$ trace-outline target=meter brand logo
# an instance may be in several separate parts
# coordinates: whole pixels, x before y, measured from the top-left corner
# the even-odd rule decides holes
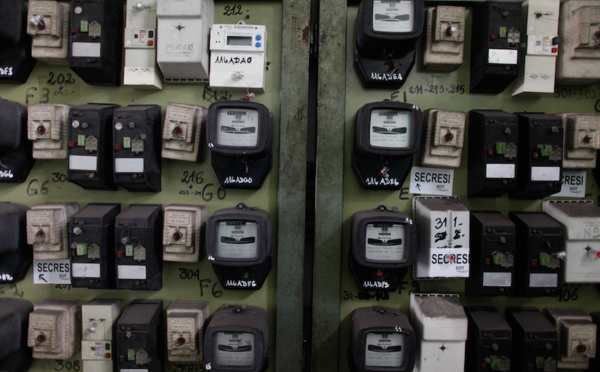
[[[238,177],[228,176],[224,181],[225,184],[242,184],[246,183],[247,184],[251,184],[253,181],[251,177]]]
[[[14,176],[11,170],[7,170],[5,171],[0,171],[0,178],[11,178],[11,180]]]
[[[234,57],[218,56],[215,60],[216,65],[217,64],[230,64],[234,65],[243,64],[251,64],[252,62],[252,57]]]
[[[0,76],[12,76],[13,74],[13,67],[0,67]]]
[[[183,44],[177,43],[168,43],[165,48],[166,51],[178,51],[189,52],[193,52],[194,48],[194,43]]]
[[[378,180],[378,179],[374,177],[371,177],[364,180],[367,185],[389,185],[398,186],[400,185],[397,179],[395,178],[382,178]]]
[[[363,283],[363,287],[366,288],[389,288],[389,283],[385,281],[364,281]]]
[[[371,80],[386,81],[402,81],[403,79],[401,74],[380,73],[376,72],[371,72]]]
[[[250,281],[236,280],[238,281],[232,280],[227,280],[226,282],[226,286],[231,287],[256,287],[257,285],[255,281],[254,280]]]

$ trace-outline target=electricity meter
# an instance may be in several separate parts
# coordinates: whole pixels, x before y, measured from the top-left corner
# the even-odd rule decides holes
[[[163,312],[163,300],[137,299],[132,301],[122,314],[117,323],[116,347],[116,351],[118,358],[117,365],[118,371],[123,372],[139,371],[142,372],[165,372],[163,355],[164,349]]]
[[[49,298],[41,301],[33,306],[34,311],[29,314],[29,324],[27,342],[27,346],[33,348],[33,359],[39,359],[64,360],[71,358],[75,353],[79,352],[81,345],[81,305],[79,299]]]
[[[157,37],[156,33],[157,23],[157,0],[127,0],[126,5],[126,18],[124,34],[124,47],[125,51],[123,84],[136,88],[162,90],[162,75],[156,63],[156,43]]]
[[[458,296],[454,294],[430,294],[410,293],[410,306],[411,320],[415,330],[417,340],[416,357],[414,372],[427,371],[464,372],[465,356],[465,345],[467,337],[467,327],[468,321]]]
[[[388,189],[396,190],[400,189],[413,164],[413,155],[418,151],[421,138],[422,115],[419,107],[413,104],[386,101],[366,104],[357,111],[355,123],[354,146],[352,157],[352,166],[363,188],[370,189]]]
[[[406,315],[396,309],[379,306],[356,308],[351,314],[350,327],[350,343],[348,353],[348,363],[352,372],[389,371],[409,372],[413,370],[417,346],[415,333]]]
[[[27,33],[32,36],[32,56],[38,60],[48,63],[63,64],[67,64],[69,55],[69,3],[55,1],[53,0],[36,0],[28,2],[27,29]]]
[[[67,176],[68,180],[86,189],[99,190],[117,190],[114,179],[112,141],[113,111],[121,106],[113,104],[88,104],[80,106],[73,106],[70,111],[68,122],[68,169]]]
[[[27,6],[22,0],[5,0],[3,3],[2,12],[0,15],[0,83],[15,83],[22,84],[27,81],[35,65],[36,61],[31,55],[31,48],[32,42],[31,38],[27,33]]]
[[[203,361],[203,337],[204,325],[209,315],[209,306],[207,301],[172,301],[166,311],[166,321],[167,335],[166,339],[168,360],[172,362],[195,363]]]
[[[204,153],[205,131],[207,116],[207,109],[201,106],[173,103],[167,103],[162,140],[162,157],[170,159],[187,161],[192,162],[202,162]]]
[[[211,159],[212,165],[221,185],[226,188],[235,188],[256,189],[260,188],[271,169],[272,165],[273,120],[271,111],[265,106],[258,103],[243,101],[227,101],[210,104],[207,115],[207,136],[208,148],[212,151]]]
[[[228,289],[240,289],[257,290],[261,288],[272,266],[272,230],[269,212],[255,208],[249,208],[244,203],[240,203],[234,208],[223,209],[214,213],[207,221],[206,245],[208,259],[211,263],[223,288]]]
[[[28,139],[33,141],[33,158],[38,159],[67,159],[68,120],[70,105],[64,104],[51,104],[40,103],[28,106]],[[31,3],[44,2],[46,1],[31,1]]]
[[[597,327],[592,321],[592,317],[582,310],[577,308],[555,307],[545,307],[544,313],[550,321],[556,328],[558,335],[558,346],[559,350],[558,363],[558,369],[587,369],[589,366],[589,359],[596,358],[596,339]]]
[[[20,299],[2,298],[0,301],[0,329],[2,329],[2,338],[0,341],[0,370],[7,371],[27,371],[32,363],[31,351],[27,346],[27,339],[29,315],[33,310],[33,305],[28,301]]]
[[[114,175],[116,183],[130,191],[146,191],[157,192],[161,190],[161,171],[160,146],[161,108],[157,105],[131,105],[126,107],[115,109],[113,116],[114,129],[113,133]]]
[[[556,78],[557,83],[561,85],[585,85],[600,82],[600,72],[597,66],[600,59],[600,4],[595,0],[568,0],[561,3],[559,31],[560,40],[558,57],[557,61]]]
[[[68,224],[72,215],[78,211],[79,207],[76,202],[70,202],[68,203],[47,203],[33,206],[27,212],[27,244],[33,245],[33,256],[35,260],[46,260],[69,259]]]
[[[13,283],[22,280],[26,275],[32,263],[32,259],[33,255],[31,246],[27,244],[26,225],[26,214],[29,209],[27,206],[9,202],[0,202],[0,242],[3,242],[0,246],[0,283]]]
[[[117,268],[117,289],[158,290],[162,288],[162,261],[161,246],[162,206],[158,204],[132,204],[116,217],[115,228]]]
[[[158,0],[157,9],[159,39],[157,46],[157,62],[164,76],[166,82],[181,83],[188,83],[207,82],[209,77],[208,73],[209,65],[208,43],[210,28],[213,24],[214,14],[214,0]]]
[[[265,25],[246,25],[242,20],[236,24],[214,24],[211,29],[210,38],[211,61],[210,66],[210,86],[217,89],[222,88],[227,89],[236,88],[264,92],[265,88],[266,55],[267,43],[267,30]]]
[[[564,133],[563,150],[564,148],[563,159],[563,169],[588,169],[596,167],[597,150],[600,150],[600,114],[582,113],[562,113],[557,115],[562,118]]]
[[[123,0],[73,0],[71,12],[71,34],[70,38],[71,46],[69,58],[69,67],[83,80],[90,85],[113,86],[120,86],[121,80],[121,69],[123,45]]]
[[[516,239],[519,243],[519,248],[515,250],[515,281],[514,290],[515,294],[528,297],[541,296],[557,296],[559,284],[559,272],[566,254],[563,248],[563,231],[559,222],[542,212],[510,212],[509,217],[514,223],[516,227]]]
[[[380,204],[376,209],[356,212],[352,217],[351,244],[349,255],[349,267],[359,289],[371,291],[396,291],[409,266],[414,263],[416,254],[417,233],[415,224],[407,215],[398,211],[396,207],[389,209]]]
[[[206,328],[204,339],[204,351],[205,369],[216,372],[237,371],[262,372],[266,370],[269,364],[269,330],[267,312],[261,308],[243,305],[230,305],[219,309],[213,314]]]
[[[457,69],[463,62],[463,54],[465,33],[466,15],[466,8],[453,6],[438,5],[434,7],[426,7],[426,36],[423,43],[423,67],[428,70],[442,70],[451,71]]]
[[[512,346],[512,332],[510,327],[506,321],[500,315],[495,307],[489,306],[483,306],[477,307],[467,306],[465,310],[468,320],[468,334],[466,352],[465,372],[476,372],[485,371],[489,369],[493,371],[511,371]]]
[[[113,358],[114,350],[117,320],[120,314],[122,301],[119,299],[94,299],[82,305],[82,333],[81,350],[83,363],[83,367],[86,372],[108,372],[117,371],[115,358]]]
[[[31,143],[27,138],[27,108],[16,102],[0,99],[0,183],[20,183],[25,182],[33,166],[35,161],[32,157],[32,147]]]
[[[594,205],[591,200],[554,200],[542,202],[542,210],[558,221],[563,226],[564,248],[566,255],[565,260],[562,264],[562,279],[565,284],[580,283],[600,283],[600,208]]]
[[[456,278],[468,278],[469,274],[470,228],[469,211],[461,202],[459,197],[422,197],[414,196],[413,201],[413,215],[416,223],[419,227],[417,239],[418,245],[413,274],[415,279]]]
[[[429,109],[424,112],[425,133],[422,137],[422,141],[420,153],[420,163],[425,166],[447,168],[458,168],[460,165],[465,133],[465,120],[466,116],[465,112],[440,109]]]
[[[556,58],[558,54],[558,45],[560,41],[558,34],[560,0],[527,0],[522,5],[522,11],[524,15],[524,25],[527,31],[526,52],[519,65],[519,75],[513,86],[513,96],[523,93],[554,93],[554,89],[556,65]]]
[[[423,32],[424,22],[424,0],[363,0],[358,9],[356,29],[356,46],[354,58],[354,65],[363,84],[367,88],[385,88],[396,89],[401,87],[405,82],[414,64],[416,52],[416,43]]]
[[[70,218],[69,242],[71,261],[71,283],[73,287],[86,287],[94,289],[111,289],[116,288],[115,257],[115,220],[121,209],[120,204],[89,203]]]
[[[509,2],[487,1],[473,6],[472,19],[471,63],[470,72],[470,93],[501,93],[518,77],[519,51],[522,40],[521,35],[521,2]]]
[[[557,330],[536,307],[506,307],[506,320],[513,332],[513,358],[512,365],[514,371],[526,371],[553,372],[557,370],[558,348]]]
[[[182,262],[197,262],[203,257],[204,251],[203,230],[206,219],[206,206],[202,205],[182,204],[170,204],[164,207],[164,222],[162,238],[163,250],[163,260],[167,261]]]

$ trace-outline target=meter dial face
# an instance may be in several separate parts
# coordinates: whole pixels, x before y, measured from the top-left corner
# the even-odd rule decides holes
[[[237,108],[224,108],[219,110],[217,118],[217,132],[216,141],[218,145],[232,147],[255,147],[258,143],[258,121],[259,115],[257,110]]]
[[[404,260],[404,250],[405,226],[400,224],[382,223],[370,223],[366,225],[365,244],[365,259],[378,262],[390,262],[388,261],[398,262]]]
[[[370,126],[370,132],[369,142],[370,146],[378,148],[406,149],[411,146],[412,134],[412,115],[410,111],[404,111],[385,109],[377,109],[371,111]]]
[[[414,27],[414,0],[375,0],[373,3],[373,31],[388,33],[409,33],[413,31]]]
[[[405,335],[400,333],[384,332],[370,332],[366,334],[365,357],[365,366],[370,367],[394,367],[398,368],[402,366],[404,361],[404,353]]]
[[[250,367],[254,365],[254,354],[255,345],[254,334],[243,332],[217,332],[214,338],[215,363],[220,366],[227,366]]]
[[[258,255],[257,230],[257,225],[255,222],[241,221],[222,221],[218,223],[217,231],[218,241],[217,254],[219,258],[236,259],[255,259]]]

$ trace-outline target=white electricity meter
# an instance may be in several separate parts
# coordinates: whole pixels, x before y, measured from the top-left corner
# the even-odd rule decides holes
[[[47,203],[33,206],[27,212],[27,243],[33,246],[33,254],[35,260],[48,260],[69,259],[68,224],[72,215],[78,211],[78,204],[74,202],[68,203]]]
[[[236,24],[214,24],[211,30],[210,45],[211,54],[210,71],[210,87],[215,88],[236,88],[264,92],[265,88],[267,33],[266,25],[247,25],[241,21]]]
[[[564,134],[563,155],[563,168],[570,169],[590,169],[596,167],[597,150],[600,150],[600,114],[582,113],[562,113],[557,115],[561,117],[563,121]]]
[[[166,310],[166,315],[167,339],[166,337],[168,361],[175,362],[196,363],[203,361],[203,337],[204,325],[209,315],[209,306],[207,301],[173,301]]]
[[[27,33],[32,36],[32,56],[39,60],[49,63],[67,64],[69,52],[69,22],[70,16],[68,3],[53,1],[31,0],[28,5],[27,26]]]
[[[556,328],[559,347],[558,368],[563,369],[569,369],[586,370],[589,366],[589,358],[596,358],[596,342],[597,326],[592,321],[592,317],[582,310],[577,308],[555,307],[546,307],[544,310],[545,315]]]
[[[70,109],[70,105],[64,104],[49,104],[40,103],[28,106],[28,119],[27,124],[28,139],[33,141],[33,158],[40,159],[67,159],[68,119]]]
[[[163,258],[165,261],[188,262],[198,262],[203,255],[203,242],[202,229],[206,219],[206,207],[203,205],[181,204],[168,204],[164,209],[163,246]]]
[[[207,115],[207,109],[201,106],[173,103],[168,103],[167,105],[163,131],[162,144],[162,157],[165,158],[193,162],[201,162],[203,159],[205,136],[205,130]]]
[[[462,7],[440,5],[435,7],[428,7],[426,10],[426,37],[424,38],[423,55],[423,68],[431,70],[455,70],[463,63],[466,8]]]
[[[420,151],[420,161],[422,165],[431,167],[456,168],[460,166],[465,133],[465,120],[466,116],[465,112],[440,109],[429,109],[424,112],[424,128],[425,132],[422,138],[422,145]]]
[[[82,312],[82,330],[81,355],[85,372],[111,372],[118,369],[113,368],[116,360],[114,356],[115,341],[113,337],[117,320],[120,314],[122,302],[120,299],[94,299],[81,306]]]

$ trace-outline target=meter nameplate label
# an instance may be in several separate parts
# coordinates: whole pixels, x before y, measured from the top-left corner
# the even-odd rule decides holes
[[[483,287],[511,287],[512,283],[512,273],[508,272],[483,272]]]
[[[142,158],[139,159],[135,158],[115,158],[115,173],[144,173],[144,159]]]
[[[71,284],[71,264],[69,259],[65,259],[61,260],[34,260],[33,264],[34,270],[33,274],[34,278],[34,284]]]
[[[560,175],[561,167],[531,167],[531,181],[560,181]]]
[[[518,61],[518,50],[494,49],[490,49],[488,53],[488,63],[494,64],[517,65]]]
[[[404,260],[404,250],[405,229],[404,225],[387,223],[371,223],[366,225],[365,240],[365,258],[370,261],[384,261],[382,262],[393,261],[398,262]]]
[[[529,281],[529,287],[536,288],[554,288],[558,287],[558,274],[542,273],[531,273]]]
[[[130,265],[118,265],[118,271],[117,275],[119,280],[123,279],[142,280],[146,279],[146,266]]]
[[[101,43],[77,42],[72,42],[72,57],[88,57],[101,58]]]
[[[385,109],[378,109],[371,112],[370,122],[369,141],[370,146],[378,148],[396,148],[401,149],[411,147],[412,131],[412,113],[408,111],[404,111]]]
[[[217,228],[218,245],[217,252],[219,258],[242,259],[255,259],[258,255],[258,248],[257,225],[255,222],[237,221],[221,221]]]
[[[584,198],[586,191],[586,180],[587,172],[584,170],[567,170],[563,169],[562,180],[562,184],[561,191],[551,196],[561,197],[565,197]]]
[[[433,168],[419,167],[412,167],[411,174],[410,189],[410,193],[415,194],[421,194],[440,195],[451,196],[453,188],[454,169]]]
[[[92,171],[97,171],[97,156],[90,156],[70,155],[69,158],[69,170]]]
[[[258,111],[254,110],[228,108],[219,110],[217,121],[217,144],[222,146],[235,147],[253,147],[257,145],[258,141]]]
[[[508,178],[512,179],[515,178],[516,166],[515,164],[486,164],[486,178],[493,179],[503,179]]]
[[[414,17],[414,7],[413,0],[375,0],[373,3],[373,30],[378,32],[395,33],[409,33],[413,31]]]
[[[400,368],[404,363],[404,358],[406,351],[404,343],[405,337],[402,333],[384,332],[370,332],[366,334],[365,351],[365,366],[370,367],[389,367]]]
[[[254,365],[255,344],[254,335],[251,333],[237,332],[217,332],[213,341],[215,345],[214,350],[216,350],[215,356],[215,364],[220,366],[243,367],[250,367]]]
[[[100,278],[100,264],[92,264],[72,263],[72,276],[78,278]]]

